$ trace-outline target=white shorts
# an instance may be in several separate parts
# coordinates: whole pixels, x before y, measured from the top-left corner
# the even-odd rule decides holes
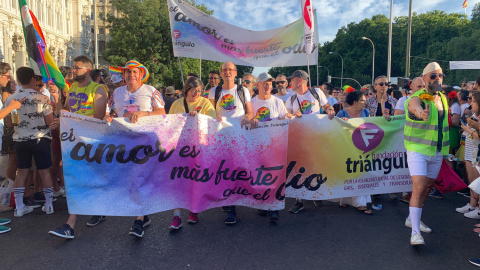
[[[432,179],[436,179],[439,173],[442,163],[443,155],[440,151],[433,157],[429,156],[416,152],[411,151],[407,151],[407,160],[410,173],[413,176],[426,176]]]

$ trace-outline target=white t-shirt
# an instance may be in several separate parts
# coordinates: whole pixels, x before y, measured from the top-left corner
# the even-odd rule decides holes
[[[222,89],[220,96],[215,107],[217,115],[224,117],[230,118],[241,117],[246,114],[242,103],[238,96],[237,89],[237,84],[233,88],[229,89]],[[251,101],[251,97],[249,92],[247,88],[243,87],[245,97],[244,99],[246,103]],[[215,89],[212,89],[209,94],[208,99],[215,100]]]
[[[287,109],[292,109],[292,112],[295,113],[300,109],[303,115],[304,114],[320,113],[320,106],[323,106],[328,103],[327,99],[324,94],[318,87],[314,89],[318,94],[320,101],[320,105],[319,103],[310,92],[309,90],[303,95],[297,95],[297,97],[293,103],[291,102],[291,98],[287,99],[286,106]]]
[[[400,110],[404,112],[405,111],[404,107],[404,103],[408,97],[404,97],[406,96],[402,97],[397,101],[396,105],[395,110]]]
[[[282,100],[284,104],[286,103],[287,99],[291,97],[295,92],[294,91],[291,91],[287,92],[284,96],[280,96],[277,94],[275,94],[275,98],[276,97]]]
[[[152,86],[144,84],[138,89],[133,93],[128,92],[127,85],[116,88],[112,96],[110,105],[117,113],[118,117],[123,117],[129,110],[130,112],[137,111],[146,111],[150,112],[154,110],[154,108],[164,108],[165,103],[162,97],[161,93]]]
[[[461,115],[462,118],[463,116],[465,111],[470,105],[468,103],[464,103],[466,104],[462,104],[460,107]]]
[[[332,96],[329,96],[327,99],[328,103],[333,106],[335,104],[339,102]]]
[[[261,122],[276,120],[279,118],[283,118],[287,112],[284,104],[282,100],[272,95],[269,99],[265,100],[261,100],[258,96],[254,97],[251,102],[253,114],[255,119],[257,119]]]
[[[456,114],[461,115],[461,108],[459,104],[458,103],[454,103],[451,107],[451,112],[452,114]]]
[[[21,108],[17,110],[19,117],[19,123],[13,136],[14,141],[26,141],[34,139],[45,138],[52,139],[49,126],[46,123],[44,117],[52,113],[53,113],[50,99],[38,91],[31,89],[22,89],[9,96],[5,102],[5,106],[9,105],[13,99],[18,100],[23,100]]]

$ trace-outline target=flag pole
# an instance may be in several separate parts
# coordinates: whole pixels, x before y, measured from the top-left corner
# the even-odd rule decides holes
[[[183,73],[181,61],[179,56],[178,58],[179,64],[181,75],[183,86],[185,83]]]
[[[309,63],[309,59],[308,54],[306,54],[307,62],[307,67],[309,78],[308,77],[309,83],[309,87],[312,87],[311,80],[310,70]]]

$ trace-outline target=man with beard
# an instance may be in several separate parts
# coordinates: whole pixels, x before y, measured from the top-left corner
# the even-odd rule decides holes
[[[407,151],[407,159],[412,180],[412,187],[413,187],[409,210],[409,216],[404,224],[412,229],[410,242],[412,246],[421,245],[425,245],[424,239],[421,235],[421,232],[432,232],[429,228],[421,222],[422,208],[427,196],[427,192],[433,185],[439,173],[442,163],[443,156],[448,155],[449,149],[449,129],[447,113],[448,111],[448,105],[445,97],[441,92],[444,75],[439,64],[435,62],[427,64],[422,74],[427,88],[418,91],[414,94],[405,102],[406,120],[404,131],[404,140]]]
[[[283,74],[281,74],[277,76],[275,82],[275,86],[278,92],[274,95],[278,98],[281,99],[284,103],[285,104],[287,100],[293,93],[293,91],[289,92],[288,93],[287,88],[288,82],[285,75]]]
[[[75,82],[71,85],[65,105],[65,110],[75,113],[103,120],[106,114],[107,102],[107,91],[106,87],[95,82],[91,81],[91,71],[93,67],[93,62],[86,56],[82,55],[73,59],[72,73]],[[65,225],[53,231],[49,231],[50,235],[63,238],[72,239],[74,238],[74,228],[76,221],[77,215],[70,215]],[[87,222],[87,226],[94,226],[104,220],[106,216],[94,216]],[[59,126],[59,120],[58,118],[49,126],[53,129],[57,129]],[[61,104],[57,104],[57,106],[61,106]]]

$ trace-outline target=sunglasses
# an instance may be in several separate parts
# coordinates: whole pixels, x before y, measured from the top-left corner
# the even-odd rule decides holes
[[[36,87],[43,87],[45,85],[43,84],[36,84]]]
[[[473,98],[472,97],[468,97],[468,100],[472,100]]]
[[[391,84],[388,82],[383,83],[385,82],[383,82],[378,83],[379,86],[388,86]]]
[[[252,82],[249,80],[244,80],[245,84],[250,84]]]
[[[236,71],[236,69],[226,68],[221,70],[223,71],[221,72],[231,72]]]
[[[277,81],[274,83],[279,84],[283,84],[287,82],[285,81]]]
[[[439,79],[440,77],[440,79],[445,77],[445,75],[441,73],[433,73],[431,74],[430,75],[430,79],[433,80],[437,78],[437,75]]]
[[[85,67],[81,67],[73,66],[69,69],[73,70],[86,69],[88,68]]]
[[[221,78],[213,77],[209,77],[210,80],[218,80]]]

